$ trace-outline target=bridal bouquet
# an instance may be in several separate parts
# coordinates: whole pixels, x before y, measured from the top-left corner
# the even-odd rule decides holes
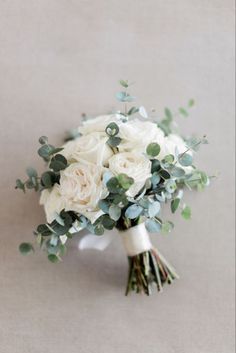
[[[135,99],[127,91],[129,85],[128,81],[119,81],[123,88],[117,95],[117,99],[124,103],[124,110],[91,119],[84,119],[81,125],[62,147],[57,148],[50,144],[45,136],[40,137],[38,153],[46,163],[46,170],[40,177],[34,168],[27,168],[28,179],[24,182],[18,179],[15,187],[22,190],[33,189],[40,192],[40,204],[44,206],[46,217],[46,223],[38,225],[34,233],[36,241],[46,253],[49,260],[54,263],[58,262],[65,253],[69,241],[75,234],[85,229],[90,233],[80,240],[79,248],[96,248],[102,250],[108,245],[115,233],[113,229],[120,235],[128,258],[129,267],[126,294],[133,290],[139,293],[143,292],[149,296],[154,284],[159,292],[165,283],[169,284],[178,277],[176,271],[152,244],[148,233],[170,232],[175,225],[170,221],[161,219],[161,209],[168,203],[173,214],[179,209],[183,218],[191,219],[191,208],[183,202],[184,188],[203,190],[209,183],[210,178],[193,164],[193,158],[200,145],[208,143],[205,137],[184,139],[177,133],[172,112],[166,108],[162,119],[157,119],[155,111],[148,112],[144,107],[126,106]],[[186,107],[179,108],[178,114],[186,118],[195,101],[190,100]],[[22,243],[18,249],[24,254],[34,251],[33,245],[29,243]]]

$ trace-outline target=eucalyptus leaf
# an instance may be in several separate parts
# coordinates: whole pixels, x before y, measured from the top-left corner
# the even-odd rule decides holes
[[[120,193],[124,190],[121,187],[119,182],[117,178],[115,177],[113,177],[109,179],[106,185],[109,192],[114,193]]]
[[[19,251],[20,251],[22,255],[26,255],[32,251],[34,251],[34,249],[31,243],[28,243],[24,242],[26,243],[21,243],[19,247]]]
[[[105,130],[106,134],[111,137],[112,137],[116,136],[119,132],[119,128],[117,124],[114,122],[110,122],[112,123],[109,123]]]
[[[94,229],[94,234],[96,235],[100,235],[104,234],[104,228],[102,224],[99,224],[95,226]]]
[[[189,114],[187,113],[189,112],[185,111],[187,110],[182,107],[180,107],[179,110],[179,112],[182,116],[187,117],[188,117]]]
[[[65,157],[64,156],[60,154],[56,154],[51,160],[49,167],[51,170],[52,168],[54,172],[59,172],[60,170],[64,170],[67,166],[67,161]]]
[[[174,193],[174,192],[177,188],[176,182],[174,180],[170,179],[168,180],[167,180],[165,184],[165,189],[166,187],[167,192],[172,193],[170,194]]]
[[[187,220],[191,219],[191,208],[188,206],[184,206],[184,207],[181,213],[182,217],[186,220]]]
[[[174,224],[172,222],[168,221],[167,221],[163,223],[162,222],[162,226],[161,230],[163,233],[167,233],[171,232],[174,227]]]
[[[48,143],[48,137],[46,136],[41,136],[39,139],[39,143],[43,145]]]
[[[153,173],[151,179],[151,181],[153,189],[155,189],[159,183],[161,179],[159,174],[155,173]]]
[[[194,99],[190,99],[188,102],[188,107],[190,107],[194,106],[195,102]]]
[[[151,219],[148,219],[145,223],[146,228],[148,231],[148,232],[152,233],[156,233],[160,231],[161,229],[161,224],[155,220]]]
[[[60,261],[60,258],[55,254],[49,254],[48,256],[48,260],[53,263],[56,263]]]
[[[183,169],[179,167],[174,166],[171,170],[172,177],[173,176],[177,178],[180,178],[184,176],[185,174],[185,173],[184,169]]]
[[[193,161],[193,159],[192,155],[188,154],[189,153],[186,153],[179,155],[178,160],[181,165],[187,167],[187,166],[191,166]]]
[[[126,209],[125,214],[125,216],[130,219],[134,219],[140,216],[143,211],[143,208],[140,206],[136,204],[134,204],[130,206]]]
[[[16,184],[15,188],[18,189],[23,190],[24,193],[25,191],[25,186],[23,182],[19,179],[16,180]]]
[[[129,86],[128,81],[126,80],[120,80],[119,82],[121,86],[125,87],[123,88],[128,88]]]
[[[172,200],[171,203],[171,209],[172,213],[175,213],[178,208],[180,203],[180,199],[178,198],[176,198]]]
[[[109,215],[111,218],[112,219],[115,221],[116,221],[120,218],[121,214],[121,210],[119,206],[115,205],[111,205],[109,209]]]
[[[134,179],[123,173],[122,173],[117,176],[117,179],[119,183],[123,189],[128,190],[134,183]]]
[[[44,158],[48,158],[49,157],[51,152],[54,150],[54,146],[53,146],[49,144],[44,144],[46,145],[42,145],[38,150],[38,153],[40,157]]]
[[[149,155],[151,157],[155,157],[159,154],[161,149],[159,144],[154,142],[152,143],[151,143],[147,146],[146,151],[147,155]]]
[[[112,147],[117,147],[121,142],[121,138],[116,136],[112,137],[108,137],[110,138],[107,140],[108,145]]]
[[[116,224],[114,220],[109,217],[108,215],[104,215],[103,217],[102,215],[101,221],[104,228],[108,230],[112,230],[114,228],[115,224]]]
[[[161,171],[160,169],[159,175],[165,180],[170,179],[171,175],[169,174],[170,173],[165,170],[163,168]]]
[[[30,179],[31,178],[37,178],[37,172],[34,168],[30,167],[29,166],[26,170],[26,172]]]
[[[171,110],[169,108],[165,108],[164,113],[165,111],[165,115],[168,121],[170,121],[174,118],[173,117]]]
[[[98,205],[98,206],[104,213],[108,214],[109,212],[110,203],[108,201],[104,200],[99,200]]]
[[[150,203],[148,207],[148,214],[150,218],[152,218],[156,216],[160,211],[161,207],[160,208],[160,203],[157,201],[153,201],[155,202]]]
[[[139,108],[135,107],[132,107],[132,109],[131,107],[127,113],[127,115],[131,115],[136,113],[139,112]]]

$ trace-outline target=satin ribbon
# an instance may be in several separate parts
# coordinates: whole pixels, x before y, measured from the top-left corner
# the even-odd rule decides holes
[[[111,231],[106,231],[103,235],[99,236],[91,234],[86,235],[79,241],[78,248],[81,250],[89,249],[93,249],[101,251],[105,250],[111,243],[117,235],[120,235],[125,249],[128,256],[134,256],[146,251],[151,250],[152,246],[149,235],[145,226],[145,222],[138,225],[133,227],[132,227],[125,231],[118,231],[115,229]],[[70,233],[75,233],[81,230],[74,227],[70,231]],[[63,240],[66,241],[65,236],[63,236]]]

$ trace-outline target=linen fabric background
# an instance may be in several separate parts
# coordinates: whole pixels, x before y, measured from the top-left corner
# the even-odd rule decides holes
[[[230,0],[145,0],[98,1],[74,0],[0,0],[0,164],[1,168],[0,239],[0,352],[5,353],[128,353],[234,353],[234,88],[234,2]],[[177,118],[184,134],[195,133],[200,136],[206,133],[211,144],[202,147],[197,160],[198,164],[210,174],[220,173],[218,177],[204,193],[186,193],[186,201],[192,208],[192,221],[186,222],[178,215],[174,215],[175,229],[170,235],[153,235],[152,240],[177,268],[182,279],[165,288],[163,295],[154,293],[152,297],[133,295],[125,297],[124,292],[127,276],[127,261],[119,238],[103,253],[91,251],[77,252],[77,240],[72,241],[69,250],[62,263],[55,265],[49,263],[42,252],[24,258],[17,251],[19,242],[32,240],[32,229],[44,220],[43,211],[38,204],[38,195],[32,192],[25,194],[14,190],[15,178],[24,176],[25,167],[31,165],[42,171],[44,166],[36,153],[39,135],[47,135],[55,145],[60,144],[65,130],[78,125],[84,112],[90,115],[105,113],[119,106],[114,97],[119,88],[117,82],[120,78],[135,81],[131,92],[138,97],[138,103],[150,108],[155,107],[160,114],[165,106],[176,109],[193,97],[197,103],[189,118]],[[166,211],[167,218],[171,215]]]

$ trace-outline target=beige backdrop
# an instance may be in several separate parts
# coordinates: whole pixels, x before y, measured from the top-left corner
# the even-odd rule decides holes
[[[0,0],[0,136],[1,152],[0,156],[1,194],[0,212],[1,222],[0,245],[0,352],[6,353],[233,353],[234,291],[233,231],[234,197],[233,153],[234,143],[234,3],[230,0],[119,0]],[[187,195],[187,200],[193,211],[193,220],[187,223],[175,215],[176,227],[172,234],[165,236],[159,234],[151,237],[178,269],[181,279],[162,294],[155,294],[149,298],[133,295],[127,298],[123,294],[127,273],[127,262],[119,239],[104,253],[89,251],[78,253],[75,240],[62,264],[51,265],[42,253],[23,258],[17,251],[18,242],[31,240],[31,230],[44,219],[42,210],[38,205],[38,197],[33,193],[22,194],[14,189],[15,177],[24,177],[25,166],[32,165],[42,170],[43,166],[36,154],[38,137],[46,133],[54,144],[59,144],[65,129],[79,125],[81,113],[93,114],[107,112],[117,105],[113,96],[118,89],[117,81],[121,78],[136,81],[133,91],[144,105],[157,108],[159,112],[167,105],[174,109],[193,96],[197,103],[190,119],[178,119],[185,133],[207,134],[211,145],[202,148],[198,158],[200,166],[212,174],[219,172],[219,177],[205,193]]]

